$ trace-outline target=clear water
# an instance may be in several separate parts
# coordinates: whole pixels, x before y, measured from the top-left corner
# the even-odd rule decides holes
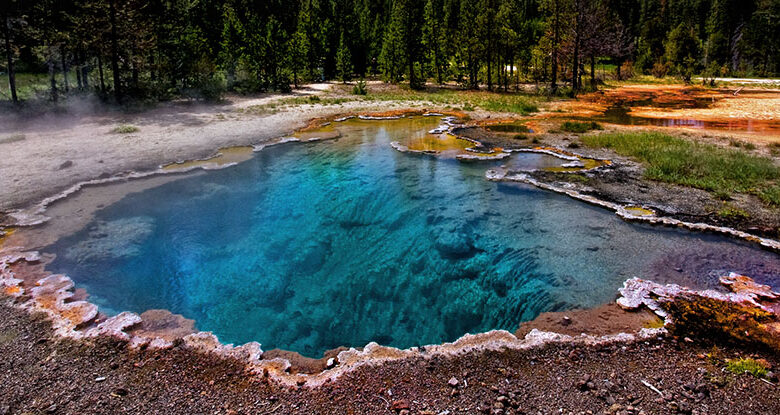
[[[778,284],[778,256],[744,243],[720,237],[626,223],[611,213],[562,196],[520,185],[492,183],[483,178],[489,163],[464,163],[399,153],[389,146],[390,141],[414,138],[438,124],[438,119],[418,119],[387,122],[349,122],[338,126],[344,134],[340,140],[306,144],[292,143],[266,149],[239,166],[188,177],[128,196],[99,212],[91,225],[45,249],[58,255],[50,269],[71,276],[106,314],[164,308],[196,320],[198,329],[212,331],[224,342],[260,341],[266,350],[278,347],[314,357],[337,346],[362,346],[371,341],[402,347],[451,341],[464,334],[499,328],[511,330],[542,312],[594,306],[613,300],[624,279],[635,276],[713,287],[716,273],[724,269],[751,273],[761,282]]]

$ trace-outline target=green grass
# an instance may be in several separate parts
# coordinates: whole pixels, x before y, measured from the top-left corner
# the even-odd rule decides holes
[[[768,374],[769,368],[767,364],[761,361],[751,358],[740,358],[738,359],[731,359],[726,361],[726,369],[731,372],[737,374],[741,374],[746,373],[759,378],[764,377]]]
[[[771,159],[733,149],[719,147],[714,145],[694,142],[661,133],[646,132],[644,133],[612,133],[583,136],[582,141],[586,146],[612,149],[619,154],[635,158],[647,166],[645,176],[650,179],[693,187],[721,194],[738,192],[755,194],[770,206],[780,206],[780,167],[776,166]]]
[[[117,126],[111,130],[112,133],[117,134],[128,134],[140,131],[138,127],[133,125],[124,124],[122,125]]]
[[[600,130],[604,128],[598,123],[596,122],[581,122],[567,121],[562,124],[560,130],[568,132],[581,134],[593,130]]]

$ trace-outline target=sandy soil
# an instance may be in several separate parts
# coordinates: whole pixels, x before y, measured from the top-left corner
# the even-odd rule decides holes
[[[305,126],[310,119],[343,113],[393,108],[393,104],[383,103],[347,102],[340,105],[312,105],[290,106],[280,112],[251,110],[291,95],[272,95],[257,98],[231,97],[221,104],[174,103],[162,105],[158,108],[136,114],[113,113],[91,114],[70,113],[21,119],[12,114],[0,115],[0,211],[23,207],[53,194],[79,182],[112,175],[119,172],[152,170],[169,163],[206,157],[214,154],[218,148],[254,144],[285,135]],[[318,95],[328,91],[328,84],[318,84],[296,91],[296,95]],[[130,124],[139,127],[138,133],[116,134],[110,131],[119,124]],[[24,139],[9,139],[23,133]]]

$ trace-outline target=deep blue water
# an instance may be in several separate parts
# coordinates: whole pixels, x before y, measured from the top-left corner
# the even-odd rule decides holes
[[[416,136],[438,124],[433,118],[388,122],[348,122],[339,127],[345,135],[339,140],[305,144],[293,143],[265,149],[250,160],[232,168],[195,175],[129,196],[99,212],[91,225],[45,249],[58,255],[49,269],[69,275],[91,295],[90,299],[108,314],[164,308],[196,320],[198,329],[212,331],[224,342],[260,341],[266,350],[277,347],[315,357],[336,346],[361,346],[371,341],[401,347],[451,341],[468,332],[516,328],[519,323],[546,311],[595,306],[613,300],[624,279],[639,276],[700,286],[715,286],[717,272],[732,270],[753,274],[760,281],[777,285],[778,256],[748,244],[721,237],[626,223],[611,213],[559,195],[521,185],[492,183],[484,179],[484,172],[491,164],[473,164],[402,154],[389,147],[389,142]]]

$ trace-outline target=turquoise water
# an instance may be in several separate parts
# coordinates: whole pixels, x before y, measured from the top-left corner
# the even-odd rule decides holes
[[[339,125],[344,137],[334,141],[288,144],[267,148],[239,166],[184,178],[132,195],[98,212],[92,224],[44,250],[58,255],[50,269],[71,276],[106,314],[164,308],[196,320],[197,329],[212,331],[224,342],[260,341],[266,350],[277,347],[316,357],[329,348],[364,345],[370,341],[400,347],[452,341],[464,334],[499,328],[511,330],[542,312],[595,306],[612,300],[624,280],[635,275],[705,287],[715,286],[717,272],[732,270],[752,274],[760,281],[777,285],[780,266],[776,255],[728,238],[625,223],[611,213],[562,196],[521,185],[492,183],[484,179],[484,170],[499,163],[464,163],[399,153],[388,142],[418,136],[438,124],[438,119],[419,119],[388,122],[350,122]]]

